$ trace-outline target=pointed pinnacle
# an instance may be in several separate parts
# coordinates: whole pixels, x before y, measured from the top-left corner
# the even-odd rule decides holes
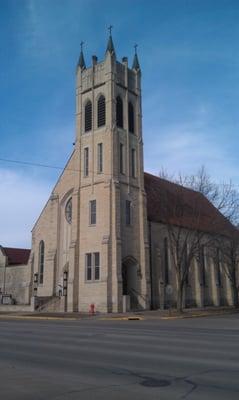
[[[113,26],[111,24],[108,29],[109,31],[109,37],[106,50],[106,54],[108,52],[111,54],[115,54],[114,44],[113,43],[112,34],[111,34]]]
[[[78,67],[81,67],[79,68],[84,69],[86,68],[83,52],[83,44],[85,43],[81,42],[80,44],[81,48],[80,57],[79,56]]]
[[[140,66],[137,53],[135,53],[133,61],[132,69],[135,69],[136,71],[140,70]]]

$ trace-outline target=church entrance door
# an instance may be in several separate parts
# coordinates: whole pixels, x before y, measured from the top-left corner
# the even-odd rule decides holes
[[[127,296],[125,298],[126,303],[128,301],[127,311],[132,310],[134,310],[138,308],[138,302],[137,281],[137,261],[132,257],[127,257],[127,258],[123,260],[122,267],[122,286],[123,296]]]

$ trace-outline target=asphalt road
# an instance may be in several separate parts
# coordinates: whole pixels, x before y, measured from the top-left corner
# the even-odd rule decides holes
[[[81,320],[77,321],[9,320],[0,319],[0,400],[7,400],[119,400],[132,399],[143,400],[186,399],[190,400],[205,399],[239,400],[239,315],[230,315],[217,317],[175,320],[127,321]]]

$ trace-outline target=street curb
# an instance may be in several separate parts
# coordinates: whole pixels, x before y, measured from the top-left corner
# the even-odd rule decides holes
[[[214,316],[225,315],[237,314],[239,312],[235,311],[236,312],[231,311],[229,312],[216,312],[208,314],[203,314],[205,313],[199,314],[191,314],[187,315],[169,316],[163,316],[159,319],[178,319],[195,318],[210,317]]]
[[[108,318],[106,317],[98,318],[98,320],[106,320],[115,321],[115,320],[117,321],[122,320],[120,321],[125,320],[145,320],[145,318],[141,317],[134,316],[130,316],[128,317],[108,317]]]
[[[1,314],[0,319],[12,319],[17,320],[15,319],[24,320],[59,320],[79,320],[83,318],[76,318],[68,317],[70,318],[64,317],[51,317],[31,316],[23,316],[11,315],[13,316],[7,315],[2,315]]]

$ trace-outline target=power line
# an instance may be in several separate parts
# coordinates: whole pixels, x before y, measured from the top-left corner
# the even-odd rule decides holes
[[[79,169],[75,169],[71,168],[61,167],[47,164],[37,163],[27,161],[23,161],[10,159],[0,158],[0,161],[5,162],[14,163],[16,164],[30,166],[47,168],[51,169],[55,169],[63,171],[79,172],[83,172],[83,170]],[[100,175],[111,176],[111,174],[101,173],[100,174]],[[93,173],[93,171],[89,170],[89,173]]]
[[[54,169],[62,171],[64,171],[79,172],[84,173],[84,171],[80,169],[76,169],[63,167],[46,164],[30,162],[29,161],[25,161],[10,159],[0,158],[0,161],[5,162],[7,162],[21,165],[39,167],[43,168]],[[239,186],[239,182],[238,184],[234,183],[228,183],[230,184],[224,183],[216,183],[217,185],[232,186]],[[103,173],[103,172],[98,175],[105,176],[112,176],[112,174]],[[89,170],[89,173],[95,173],[95,171],[93,171]]]

